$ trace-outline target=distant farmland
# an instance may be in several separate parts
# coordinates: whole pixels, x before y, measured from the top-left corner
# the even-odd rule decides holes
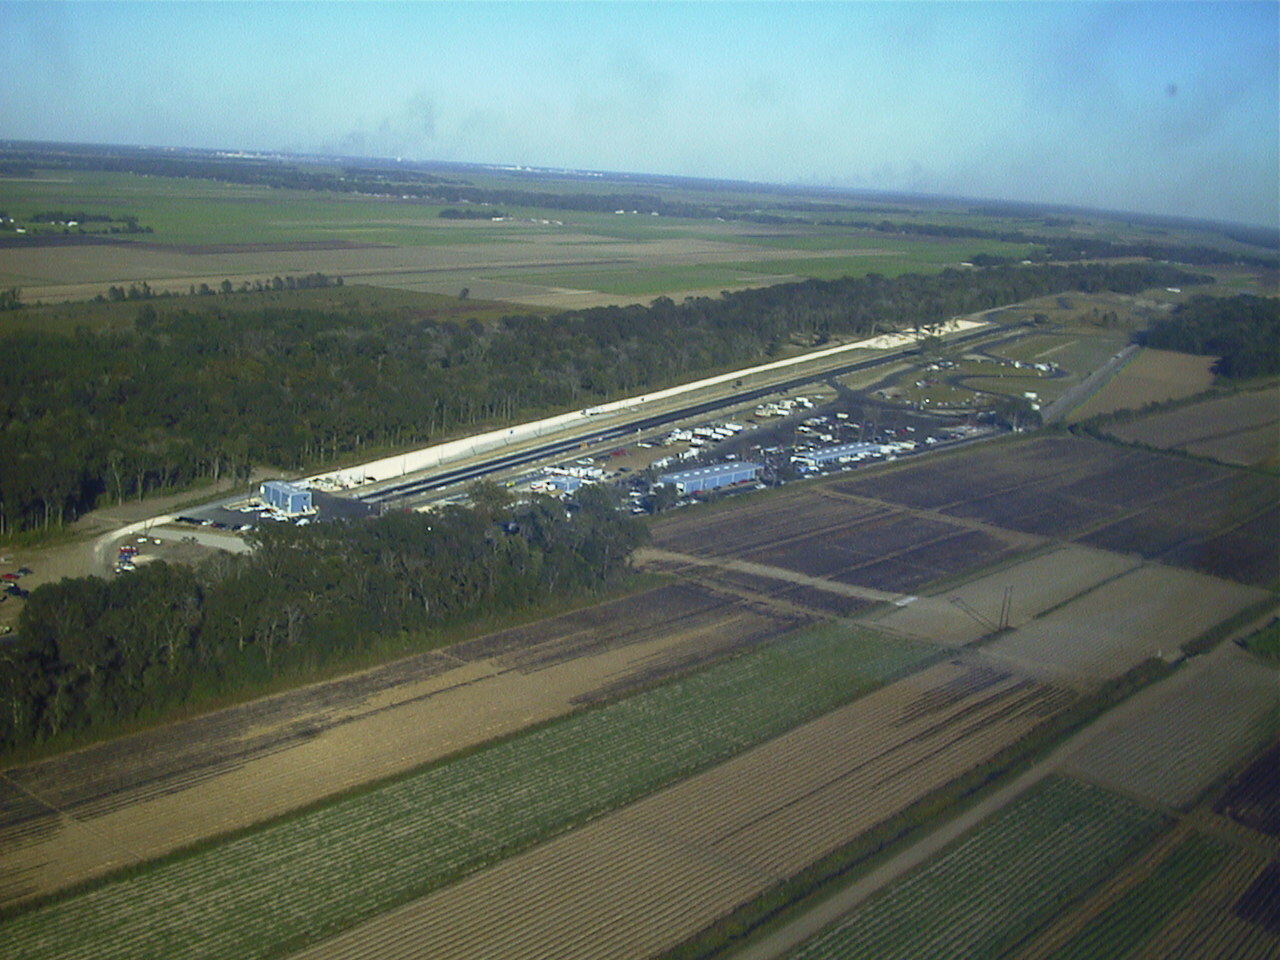
[[[1150,415],[1109,428],[1119,439],[1190,453],[1240,465],[1280,465],[1280,387],[1273,386],[1208,400]]]

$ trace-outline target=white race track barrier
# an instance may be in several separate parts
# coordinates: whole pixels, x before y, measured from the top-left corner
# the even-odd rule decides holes
[[[585,424],[601,416],[668,399],[756,375],[812,362],[856,350],[886,350],[908,346],[915,342],[915,337],[905,333],[890,333],[865,340],[841,345],[708,378],[652,393],[590,407],[586,409],[484,433],[309,477],[304,482],[322,488],[349,488],[371,482],[393,479],[499,449],[517,443],[560,432],[572,426]],[[985,325],[978,321],[956,320],[946,324],[941,333],[953,333]]]

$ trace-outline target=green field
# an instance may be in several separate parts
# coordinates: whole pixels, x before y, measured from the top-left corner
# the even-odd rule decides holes
[[[1099,788],[1063,777],[1050,780],[994,817],[936,859],[845,917],[836,927],[809,942],[792,955],[794,960],[883,960],[887,958],[998,957],[1059,914],[1065,905],[1113,873],[1125,860],[1146,845],[1165,822],[1164,817]]]
[[[202,180],[179,180],[119,173],[73,172],[44,180],[0,181],[0,207],[18,218],[46,209],[81,210],[118,216],[131,214],[155,232],[135,239],[161,245],[275,243],[327,240],[408,245],[488,242],[492,236],[467,228],[475,225],[438,219],[441,206],[385,199],[241,185]]]
[[[842,622],[802,630],[776,643],[603,708],[586,711],[358,795],[6,921],[0,933],[0,952],[7,958],[172,959],[198,935],[202,957],[235,960],[272,955],[331,934],[446,883],[598,813],[630,801],[772,737],[936,659],[938,651],[930,645],[883,639]]]
[[[1054,953],[1054,960],[1117,960],[1140,946],[1154,932],[1219,869],[1228,856],[1228,850],[1220,844],[1197,834],[1186,839],[1164,858],[1152,874],[1097,916],[1060,950]]]
[[[464,301],[455,296],[410,292],[384,287],[348,284],[342,287],[209,296],[162,298],[148,302],[161,315],[184,310],[196,312],[215,311],[224,316],[265,309],[387,312],[419,320],[423,319],[464,321],[472,318],[489,323],[512,313],[512,305],[472,298]],[[0,338],[19,332],[73,333],[81,326],[95,331],[114,330],[131,331],[143,303],[136,301],[32,305],[20,311],[0,312]]]
[[[299,274],[317,271],[391,288],[451,292],[487,284],[492,296],[514,303],[535,302],[541,309],[582,306],[580,294],[561,298],[562,290],[593,292],[599,301],[628,302],[809,278],[824,279],[877,273],[888,277],[955,268],[981,254],[1020,260],[1034,252],[1032,244],[991,239],[1000,234],[1054,238],[1078,234],[1121,241],[1153,239],[1149,230],[1097,217],[1066,222],[972,210],[960,202],[893,203],[859,198],[816,206],[805,192],[706,185],[520,176],[515,172],[478,169],[450,176],[457,182],[529,202],[543,196],[639,195],[669,202],[677,215],[568,209],[497,203],[472,209],[508,215],[503,222],[440,219],[442,204],[392,195],[379,196],[72,169],[39,170],[34,178],[0,180],[0,210],[21,221],[40,211],[84,211],[91,215],[133,216],[148,233],[118,238],[133,245],[0,248],[0,287],[21,287],[32,301],[86,301],[111,285],[146,280],[159,290],[185,294],[191,284],[223,277],[238,282],[284,272]],[[919,227],[976,229],[992,236],[951,238],[871,229],[882,220]],[[27,223],[31,232],[61,232],[61,227]],[[1045,308],[1058,323],[1069,313],[1050,304]],[[1163,241],[1175,244],[1198,239],[1167,234]],[[88,223],[88,232],[104,231],[109,225]]]

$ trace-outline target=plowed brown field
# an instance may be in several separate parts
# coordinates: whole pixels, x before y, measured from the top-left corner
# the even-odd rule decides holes
[[[690,584],[675,585],[415,657],[357,675],[240,706],[0,774],[0,903],[45,893],[289,811],[345,789],[385,777],[703,662],[773,638],[813,618],[792,610],[777,610]]]
[[[1151,657],[1176,655],[1181,646],[1223,619],[1268,596],[1267,592],[1184,570],[1148,564],[1135,569],[1000,638],[984,648],[991,657],[1013,664],[1032,675],[1087,687],[1115,677]]]
[[[1280,684],[1274,670],[1232,647],[1210,660],[1191,682],[1185,673],[1166,680],[1167,693],[1163,698],[1143,701],[1141,707],[1130,710],[1123,725],[1096,739],[1074,757],[1064,769],[1088,780],[1160,806],[1186,808],[1255,750],[1264,736],[1275,727],[1280,706]]]
[[[430,957],[434,960],[641,957],[669,948],[749,898],[859,835],[1014,741],[1072,701],[1069,693],[968,660],[939,665],[900,681],[726,763],[427,898],[372,921],[300,955],[308,959]]]
[[[1280,388],[1273,388],[1235,394],[1149,415],[1110,429],[1118,438],[1170,449],[1182,449],[1228,462],[1245,465],[1274,460],[1280,453]]]

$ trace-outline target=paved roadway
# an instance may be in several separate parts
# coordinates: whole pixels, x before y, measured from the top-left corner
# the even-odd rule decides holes
[[[427,472],[415,478],[380,486],[368,492],[354,494],[355,498],[370,504],[381,504],[399,501],[406,504],[415,498],[508,469],[562,456],[589,447],[616,442],[634,435],[756,401],[772,395],[797,389],[823,379],[840,376],[898,362],[913,354],[914,347],[894,351],[875,357],[816,370],[768,384],[739,390],[710,399],[686,404],[657,413],[640,415],[596,429],[586,428],[566,437],[510,453],[501,453],[464,466]],[[948,339],[949,344],[963,343],[991,335],[993,330],[986,327]]]
[[[1109,359],[1097,370],[1093,372],[1080,383],[1070,388],[1044,409],[1042,416],[1043,422],[1047,424],[1063,418],[1066,414],[1085,402],[1095,393],[1108,383],[1113,376],[1137,354],[1138,345],[1129,345]]]

